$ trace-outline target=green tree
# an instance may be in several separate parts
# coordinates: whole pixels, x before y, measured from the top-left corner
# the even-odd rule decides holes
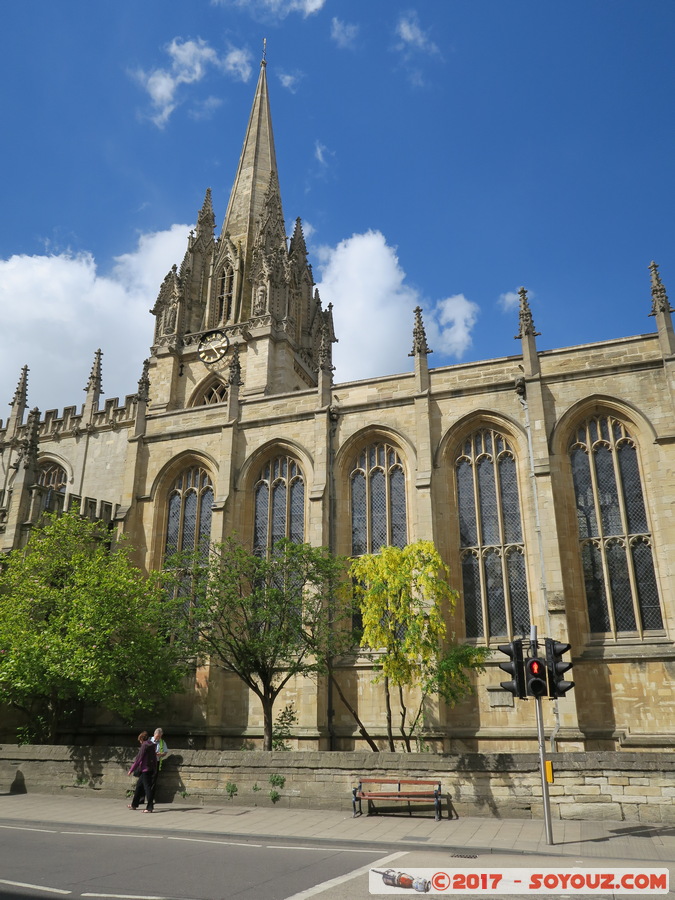
[[[457,594],[447,584],[447,570],[432,542],[419,541],[402,548],[384,546],[378,554],[367,554],[355,559],[350,568],[363,625],[361,646],[377,653],[375,681],[384,685],[389,750],[395,749],[391,695],[392,689],[397,690],[400,707],[399,730],[406,750],[412,750],[412,739],[422,723],[426,699],[437,694],[451,706],[472,691],[471,671],[483,671],[483,664],[490,652],[487,648],[456,644],[447,634],[446,618],[456,604]],[[404,689],[417,691],[420,701],[411,715],[405,701]]]
[[[47,742],[55,742],[60,722],[84,703],[99,704],[129,720],[140,710],[148,711],[161,699],[178,690],[185,671],[180,644],[168,640],[173,621],[177,621],[179,604],[167,598],[157,574],[146,577],[130,561],[125,545],[110,547],[110,534],[105,526],[70,513],[60,517],[48,516],[32,531],[26,547],[7,554],[0,575],[0,700],[16,707],[45,724],[46,732],[38,737]]]
[[[278,543],[269,557],[259,556],[231,537],[224,543],[212,545],[206,561],[200,553],[168,561],[175,571],[177,590],[185,592],[185,584],[191,583],[192,603],[186,606],[186,635],[195,656],[237,676],[261,701],[263,716],[263,749],[272,750],[274,730],[273,711],[275,701],[289,680],[297,675],[313,676],[326,671],[328,659],[335,648],[338,633],[332,626],[342,594],[340,586],[344,579],[346,563],[325,549],[283,540]]]

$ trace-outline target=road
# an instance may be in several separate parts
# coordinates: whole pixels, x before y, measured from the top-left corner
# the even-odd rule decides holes
[[[190,833],[160,833],[149,828],[131,833],[121,829],[114,830],[14,824],[0,826],[0,900],[73,898],[128,898],[174,900],[311,900],[367,900],[373,896],[369,891],[369,869],[374,868],[414,873],[421,869],[470,868],[479,873],[514,867],[557,868],[565,872],[575,867],[615,869],[629,864],[637,870],[639,864],[588,857],[570,858],[499,854],[453,856],[448,852],[426,850],[402,851],[392,845],[391,852],[381,848],[347,845],[277,840],[230,840]],[[477,900],[477,895],[465,891],[460,895],[468,900]],[[670,873],[671,887],[675,887],[675,864]],[[675,900],[675,891],[657,896]],[[408,897],[421,896],[413,890],[405,891]],[[659,868],[653,861],[642,868]],[[595,893],[596,898],[613,896]],[[632,896],[647,896],[633,891]]]

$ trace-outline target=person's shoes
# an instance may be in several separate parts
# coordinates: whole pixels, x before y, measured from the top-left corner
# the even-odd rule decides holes
[[[138,809],[129,803],[127,806],[128,809],[136,811]]]
[[[145,813],[153,813],[153,810],[149,809],[146,809],[142,811]]]

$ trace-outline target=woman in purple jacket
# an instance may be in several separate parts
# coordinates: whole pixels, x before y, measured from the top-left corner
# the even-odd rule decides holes
[[[129,771],[128,775],[137,775],[138,779],[133,798],[128,808],[133,810],[137,809],[144,791],[147,802],[144,812],[152,814],[154,807],[153,782],[157,764],[157,753],[155,744],[148,737],[148,732],[144,731],[138,736],[138,740],[141,745],[138,753]]]

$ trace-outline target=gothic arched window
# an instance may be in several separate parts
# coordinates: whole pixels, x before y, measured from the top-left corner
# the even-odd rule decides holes
[[[652,543],[644,501],[637,452],[634,440],[621,422],[608,415],[589,418],[578,429],[569,449],[576,502],[577,519],[590,628],[591,632],[617,634],[621,632],[636,633],[663,629],[663,623],[652,555]]]
[[[229,320],[232,314],[232,304],[233,294],[234,274],[232,266],[228,264],[223,271],[220,277],[218,285],[217,310],[217,324],[226,324]]]
[[[194,404],[196,406],[213,405],[225,402],[227,398],[228,386],[219,380],[215,380],[210,382],[204,389],[202,395],[198,396]]]
[[[67,474],[64,468],[57,463],[49,461],[41,464],[39,468],[37,484],[44,489],[41,502],[41,509],[58,512],[63,509],[67,482]]]
[[[530,621],[524,545],[521,521],[516,463],[512,447],[503,435],[491,429],[480,429],[467,438],[455,461],[466,638],[487,638],[529,632]]]
[[[165,546],[165,559],[177,552],[192,552],[198,550],[204,555],[208,552],[214,494],[211,480],[205,469],[194,464],[181,472],[175,480],[169,492],[168,501],[168,515]]]
[[[368,553],[377,553],[384,546],[405,547],[408,542],[407,534],[406,487],[404,470],[399,454],[395,448],[384,442],[376,442],[361,450],[355,460],[350,474],[351,500],[352,556]]]
[[[305,489],[303,473],[295,459],[286,455],[279,455],[270,460],[263,466],[255,485],[254,553],[267,554],[277,542],[285,538],[295,543],[302,543],[304,539]]]

